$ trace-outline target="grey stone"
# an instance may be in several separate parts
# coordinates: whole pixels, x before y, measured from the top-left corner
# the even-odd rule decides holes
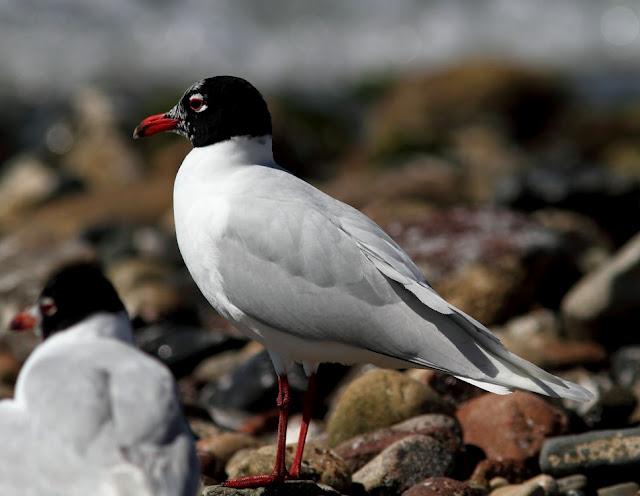
[[[205,487],[200,496],[298,496],[340,496],[341,493],[338,492],[331,487],[309,481],[286,481],[284,483],[268,487],[244,489],[238,489],[230,488],[218,485]]]

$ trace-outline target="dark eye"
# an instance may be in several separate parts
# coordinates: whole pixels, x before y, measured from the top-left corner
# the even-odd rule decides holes
[[[53,299],[47,297],[42,299],[40,303],[40,310],[43,315],[47,316],[51,316],[57,312],[57,307]]]
[[[206,109],[207,107],[204,101],[204,98],[199,94],[194,94],[196,95],[192,95],[189,99],[189,105],[192,110],[196,112],[200,112]]]

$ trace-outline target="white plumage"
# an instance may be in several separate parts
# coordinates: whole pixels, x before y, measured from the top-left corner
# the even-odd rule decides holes
[[[125,314],[97,313],[45,340],[28,358],[17,381],[14,400],[0,401],[0,494],[22,496],[87,496],[194,496],[199,483],[199,473],[192,434],[182,414],[173,379],[168,368],[134,348],[130,322]]]
[[[219,313],[236,323],[248,336],[263,343],[270,352],[278,373],[283,375],[292,362],[302,362],[310,372],[321,362],[369,362],[391,368],[426,367],[444,371],[489,391],[504,394],[518,388],[550,396],[586,400],[591,396],[586,389],[550,374],[507,351],[486,327],[446,302],[429,285],[405,252],[375,223],[355,209],[331,197],[280,168],[273,160],[270,135],[256,138],[240,137],[193,149],[185,159],[177,175],[174,190],[174,212],[179,247],[188,268],[200,290]]]

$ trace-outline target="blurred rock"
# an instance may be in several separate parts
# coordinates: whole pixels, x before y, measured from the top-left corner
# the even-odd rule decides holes
[[[432,437],[414,434],[397,441],[389,446],[353,475],[353,481],[362,484],[369,494],[376,495],[386,495],[399,494],[426,478],[438,476],[445,476],[452,472],[455,453],[440,441]]]
[[[528,463],[524,460],[506,459],[502,460],[488,459],[484,459],[476,466],[469,480],[475,484],[482,487],[491,486],[491,481],[496,478],[503,478],[507,483],[503,485],[522,482],[535,473],[534,468],[531,463]]]
[[[351,473],[342,459],[332,451],[320,448],[310,443],[305,448],[300,477],[305,480],[309,480],[330,486],[336,490],[343,492],[348,490],[351,486]],[[257,475],[270,473],[273,467],[275,457],[276,445],[270,445],[255,449],[246,449],[236,452],[227,463],[226,471],[229,478],[234,478],[252,475]],[[288,467],[292,463],[295,452],[295,445],[288,445],[286,452],[286,462]]]
[[[107,267],[107,274],[117,290],[132,320],[137,319],[146,324],[154,323],[185,311],[187,306],[182,292],[173,283],[173,271],[164,263],[156,260],[132,257],[118,260]]]
[[[638,289],[638,280],[640,280],[640,234],[633,238],[608,262],[604,264],[578,282],[565,297],[562,303],[562,309],[568,331],[571,336],[583,339],[594,338],[610,346],[615,346],[636,341],[634,330],[640,323],[640,293]]]
[[[593,431],[582,434],[556,437],[546,440],[543,445],[539,460],[542,471],[555,476],[569,475],[575,473],[581,473],[591,477],[609,478],[614,477],[618,480],[633,480],[637,475],[637,468],[640,463],[640,427],[628,429]]]
[[[203,489],[201,496],[300,496],[340,496],[340,493],[328,486],[308,481],[287,481],[282,484],[275,486],[246,489],[237,489],[220,486],[210,486]]]
[[[275,408],[275,400],[277,393],[277,377],[269,356],[265,349],[257,353],[247,355],[243,363],[208,384],[200,392],[200,402],[219,425],[235,430],[244,428],[244,423],[252,417],[250,412],[259,413],[271,411]],[[295,391],[302,391],[306,388],[307,380],[302,369],[296,366],[289,371],[288,377],[291,388]],[[298,394],[292,394],[290,410],[295,412],[301,401]]]
[[[410,369],[405,372],[408,376],[422,383],[427,385],[438,393],[445,402],[455,407],[472,398],[486,394],[485,390],[479,388],[448,374],[429,369]]]
[[[456,414],[463,430],[465,443],[475,445],[483,449],[489,458],[500,460],[510,459],[524,460],[538,455],[545,438],[565,433],[568,427],[568,419],[565,413],[534,394],[519,391],[509,395],[503,396],[487,394],[471,400],[461,405]]]
[[[358,377],[345,388],[338,399],[327,421],[327,430],[330,446],[334,446],[357,435],[392,425],[423,413],[447,413],[450,409],[433,390],[397,371],[378,369],[374,369]]]
[[[215,479],[220,480],[224,479],[225,465],[233,455],[241,449],[254,448],[259,447],[259,442],[253,437],[243,433],[233,432],[223,432],[197,440],[196,447],[197,452],[200,460],[207,460],[208,462],[205,471],[205,464],[201,463],[201,472]]]
[[[554,495],[557,491],[557,483],[550,475],[540,475],[529,480],[517,485],[510,485],[501,487],[492,491],[490,496],[537,496]]]
[[[193,372],[193,378],[198,382],[202,384],[215,381],[226,374],[231,372],[258,353],[264,350],[262,345],[254,341],[251,341],[238,350],[229,350],[224,352],[218,353],[203,360]]]
[[[195,436],[199,439],[217,436],[222,432],[216,425],[209,421],[199,418],[189,418],[190,427]]]
[[[565,210],[546,208],[534,212],[531,217],[541,225],[559,234],[563,239],[568,253],[572,258],[577,268],[581,274],[585,274],[595,269],[608,259],[613,249],[611,241],[603,230],[588,216]]]
[[[60,184],[60,180],[54,170],[32,156],[18,156],[3,165],[0,180],[0,196],[3,200],[0,204],[0,227],[9,221],[19,222],[30,208],[42,202],[53,195]]]
[[[486,492],[478,488],[471,487],[469,484],[445,477],[431,477],[411,487],[401,494],[404,496],[484,496]]]
[[[628,213],[634,210],[640,201],[640,183],[616,175],[604,167],[591,165],[563,163],[547,163],[539,166],[526,168],[521,173],[505,178],[497,195],[497,203],[523,211],[533,211],[548,207],[577,212],[592,219],[617,244],[623,243],[640,230],[640,219],[629,219]]]
[[[93,188],[111,188],[115,185],[129,183],[141,177],[141,165],[137,154],[132,150],[130,140],[125,140],[124,136],[117,128],[116,118],[111,101],[108,96],[96,88],[87,88],[77,93],[75,101],[75,112],[77,116],[77,124],[78,132],[71,149],[63,158],[63,163],[70,172],[83,178]]]
[[[510,137],[520,141],[527,141],[540,135],[562,105],[564,92],[553,78],[515,66],[497,63],[471,62],[437,72],[414,76],[399,80],[377,106],[369,120],[372,124],[368,138],[371,156],[381,160],[405,156],[415,151],[436,149],[450,141],[450,134],[462,126],[483,125],[506,131]]]
[[[163,322],[136,330],[135,337],[137,345],[143,350],[150,354],[155,356],[167,365],[175,375],[179,377],[191,372],[204,358],[218,352],[241,346],[245,342],[234,339],[219,331],[202,329],[198,327],[184,326]]]
[[[355,472],[377,455],[384,449],[395,442],[413,434],[427,435],[436,438],[451,447],[454,452],[460,448],[462,442],[460,428],[456,420],[452,417],[440,414],[426,414],[405,421],[387,428],[381,429],[356,436],[337,445],[334,449],[346,462],[351,471]]]
[[[455,208],[427,213],[421,222],[404,224],[400,222],[391,223],[387,228],[391,236],[401,245],[424,272],[427,279],[445,299],[486,324],[493,324],[519,313],[530,305],[537,295],[544,292],[540,285],[545,279],[547,272],[557,269],[555,285],[561,285],[563,271],[557,267],[557,256],[562,253],[561,241],[557,235],[517,213],[504,210]]]
[[[566,494],[572,491],[579,491],[586,490],[588,486],[588,481],[587,477],[581,474],[576,474],[557,479],[556,481],[558,485],[558,492],[561,494]]]
[[[611,358],[611,372],[613,377],[622,387],[633,388],[640,384],[640,346],[629,346],[621,348],[614,353]]]
[[[634,482],[627,482],[623,483],[598,489],[597,494],[599,496],[637,496],[640,491],[640,485]]]
[[[569,340],[561,336],[559,319],[548,309],[537,309],[525,315],[514,318],[507,322],[503,328],[493,329],[507,349],[525,359],[545,369],[563,368],[577,365],[598,364],[603,362],[606,357],[606,352],[599,344],[589,341],[583,341]]]
[[[16,358],[8,346],[4,343],[0,342],[0,384],[9,385],[13,385],[17,378],[20,368],[20,363]]]

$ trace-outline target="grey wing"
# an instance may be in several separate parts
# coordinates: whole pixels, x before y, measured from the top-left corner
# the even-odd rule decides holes
[[[400,247],[373,222],[361,213],[282,171],[265,171],[247,189],[248,195],[234,197],[235,205],[230,205],[226,228],[218,247],[218,265],[225,295],[233,305],[252,318],[270,327],[313,341],[330,341],[347,344],[418,365],[443,370],[494,392],[505,393],[515,387],[550,395],[586,399],[589,395],[583,389],[548,373],[508,352],[486,327],[449,304],[430,287],[418,269]]]

